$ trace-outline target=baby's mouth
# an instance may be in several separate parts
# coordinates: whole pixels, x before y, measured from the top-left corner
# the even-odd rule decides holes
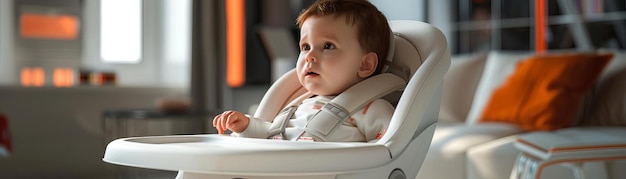
[[[308,77],[320,76],[319,75],[319,74],[314,72],[306,72],[305,76]]]

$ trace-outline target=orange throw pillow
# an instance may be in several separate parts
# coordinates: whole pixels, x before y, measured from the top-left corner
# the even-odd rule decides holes
[[[517,124],[525,131],[544,130],[553,130],[568,127],[576,116],[581,97],[592,87],[605,66],[612,58],[613,54],[575,53],[569,54],[558,54],[534,56],[519,62],[513,74],[504,82],[502,86],[495,90],[485,108],[479,122],[505,122]]]

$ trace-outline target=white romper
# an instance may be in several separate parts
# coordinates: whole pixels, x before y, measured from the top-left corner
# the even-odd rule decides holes
[[[387,129],[394,111],[394,107],[388,102],[382,99],[376,99],[368,104],[363,108],[356,112],[330,135],[326,140],[328,142],[374,142],[381,138]],[[306,99],[297,108],[293,116],[289,121],[285,130],[285,135],[290,139],[300,141],[313,141],[314,139],[305,135],[301,135],[308,120],[316,113],[320,110],[322,106],[332,100],[334,96],[318,96]],[[249,116],[250,120],[248,127],[242,133],[233,133],[232,136],[259,138],[264,138],[268,136],[270,125],[273,123],[255,118]]]

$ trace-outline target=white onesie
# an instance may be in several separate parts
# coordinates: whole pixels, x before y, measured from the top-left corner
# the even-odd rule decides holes
[[[334,133],[325,139],[329,142],[374,142],[381,138],[387,129],[394,111],[394,107],[388,102],[382,99],[378,99],[371,102],[364,107],[353,114],[350,118],[334,131]],[[317,96],[311,98],[305,99],[295,112],[292,118],[285,129],[285,134],[287,138],[299,141],[310,141],[314,138],[298,136],[302,133],[307,122],[316,112],[320,110],[322,106],[332,100],[333,96]],[[264,138],[268,136],[269,130],[271,123],[257,118],[250,117],[250,121],[248,126],[242,133],[233,133],[234,136],[243,137]]]

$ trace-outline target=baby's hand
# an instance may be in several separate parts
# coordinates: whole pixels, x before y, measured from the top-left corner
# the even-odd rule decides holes
[[[225,112],[216,116],[213,121],[213,126],[217,129],[219,134],[224,134],[224,133],[226,129],[239,133],[243,132],[247,127],[249,124],[249,118],[247,117],[242,113],[235,111],[225,111]]]

